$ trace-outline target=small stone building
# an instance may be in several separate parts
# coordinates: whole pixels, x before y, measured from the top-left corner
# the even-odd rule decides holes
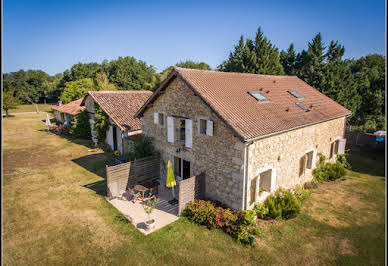
[[[152,94],[152,91],[138,91],[118,90],[116,91],[89,91],[82,101],[81,105],[84,106],[89,114],[91,127],[92,139],[96,139],[96,133],[93,129],[95,109],[95,104],[99,105],[108,116],[109,116],[110,126],[106,133],[106,142],[112,150],[117,150],[122,154],[129,152],[131,148],[131,138],[142,133],[140,120],[133,117],[136,112],[146,101]]]
[[[220,201],[234,209],[249,209],[280,187],[288,189],[311,180],[318,153],[323,153],[329,160],[336,161],[336,154],[344,152],[345,145],[344,134],[346,118],[351,112],[304,82],[295,76],[278,76],[221,72],[175,68],[169,76],[137,112],[135,117],[141,118],[143,134],[152,137],[163,161],[161,177],[166,179],[166,167],[168,160],[172,161],[177,181],[202,173],[206,175],[206,198]]]
[[[67,122],[69,123],[73,121],[77,113],[82,111],[86,108],[85,107],[81,105],[83,98],[76,100],[66,104],[60,104],[57,106],[50,107],[52,108],[55,119],[60,123],[64,123]]]

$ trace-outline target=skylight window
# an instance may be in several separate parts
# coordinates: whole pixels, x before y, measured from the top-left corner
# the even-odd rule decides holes
[[[261,93],[259,92],[249,92],[250,95],[254,97],[254,98],[260,102],[270,102],[268,98]]]
[[[296,91],[288,91],[290,94],[297,98],[304,98],[304,96],[298,92]]]
[[[306,112],[307,112],[311,111],[303,105],[299,103],[296,103],[296,105]]]

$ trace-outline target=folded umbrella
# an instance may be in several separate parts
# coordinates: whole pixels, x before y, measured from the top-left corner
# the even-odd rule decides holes
[[[176,182],[172,167],[172,164],[170,160],[168,162],[167,169],[167,173],[166,186],[173,189],[172,190],[173,198],[175,198],[174,191],[174,187],[176,186]]]

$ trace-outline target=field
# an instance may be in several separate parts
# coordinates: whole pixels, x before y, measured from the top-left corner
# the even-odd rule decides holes
[[[11,115],[15,113],[30,112],[35,112],[35,109],[33,105],[29,104],[23,104],[25,105],[20,105],[15,109],[11,109],[9,110],[9,114]],[[40,112],[44,112],[51,111],[51,106],[52,108],[53,104],[38,104],[38,107]],[[5,114],[5,112],[6,111],[2,110],[2,114]]]
[[[211,231],[191,223],[184,218],[148,236],[143,235],[105,200],[104,170],[109,157],[102,153],[89,153],[84,141],[75,141],[45,132],[44,120],[47,113],[19,115],[3,119],[3,165],[3,265],[89,264],[150,265],[269,264],[298,265],[337,264],[383,265],[385,250],[385,197],[384,154],[357,148],[351,151],[350,160],[355,171],[348,171],[346,178],[333,182],[324,183],[314,190],[310,199],[303,205],[301,214],[297,218],[286,221],[260,221],[261,234],[255,247],[238,244],[223,232],[217,230]]]

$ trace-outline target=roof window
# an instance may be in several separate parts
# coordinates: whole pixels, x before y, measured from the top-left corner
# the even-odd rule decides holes
[[[296,103],[296,105],[306,112],[307,112],[311,111],[303,105],[299,103]]]
[[[296,91],[288,91],[290,94],[297,98],[304,98],[304,96],[298,92]]]
[[[262,102],[270,102],[268,98],[261,93],[259,92],[249,92],[250,95],[254,97],[257,101]]]

